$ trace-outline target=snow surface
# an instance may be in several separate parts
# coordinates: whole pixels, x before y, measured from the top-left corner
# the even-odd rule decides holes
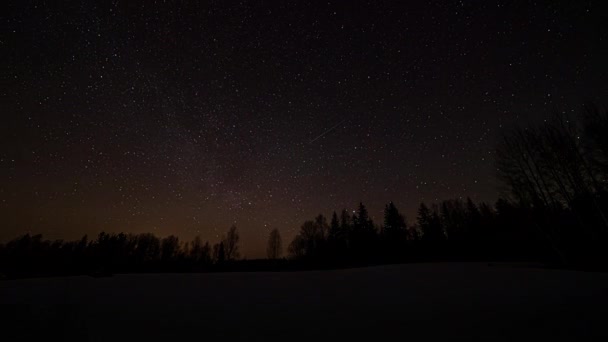
[[[608,274],[520,267],[516,265],[473,263],[444,263],[397,265],[329,271],[258,273],[174,274],[117,275],[106,278],[76,277],[0,281],[1,340],[9,341],[39,337],[61,336],[63,340],[118,341],[178,340],[185,337],[200,340],[294,340],[299,341],[336,339],[443,340],[464,340],[477,339],[497,341],[518,340],[588,340],[592,337],[608,337],[605,326],[608,321]]]

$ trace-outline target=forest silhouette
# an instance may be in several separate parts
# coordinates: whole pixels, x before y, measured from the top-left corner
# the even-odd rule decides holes
[[[257,270],[289,270],[346,267],[389,263],[431,261],[531,261],[562,267],[607,270],[608,260],[608,114],[608,110],[589,105],[574,119],[558,113],[541,123],[523,128],[517,128],[506,134],[496,149],[497,176],[504,186],[499,199],[493,204],[473,202],[470,198],[445,200],[438,203],[420,203],[415,220],[407,220],[392,201],[385,205],[383,222],[373,222],[364,204],[360,202],[357,211],[334,211],[329,218],[321,214],[303,224],[284,252],[280,232],[276,229],[269,233],[266,260],[241,260],[239,250],[240,237],[235,225],[217,242],[212,244],[197,237],[190,241],[182,241],[175,235],[160,238],[152,234],[101,233],[91,240],[87,235],[76,241],[44,240],[42,236],[27,234],[0,245],[0,274],[4,277],[18,277],[86,274],[97,276],[134,272],[191,272]]]

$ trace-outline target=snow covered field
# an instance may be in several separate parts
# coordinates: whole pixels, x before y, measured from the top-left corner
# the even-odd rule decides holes
[[[341,338],[406,340],[410,338],[467,340],[477,337],[492,341],[515,340],[587,340],[594,336],[608,336],[608,274],[528,268],[497,264],[491,267],[482,263],[447,263],[398,265],[331,271],[268,273],[182,274],[119,275],[107,278],[78,277],[0,281],[0,301],[2,316],[2,340],[11,341],[39,336],[62,336],[64,340],[124,341],[178,340],[185,337],[211,341],[224,340],[325,340],[329,338]]]

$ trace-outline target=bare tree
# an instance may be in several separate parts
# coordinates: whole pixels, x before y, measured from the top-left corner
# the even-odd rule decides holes
[[[219,264],[223,263],[226,259],[226,255],[225,252],[224,241],[214,244],[213,249],[213,256],[214,262]]]
[[[288,249],[289,255],[293,258],[301,258],[306,256],[307,246],[307,241],[303,238],[301,234],[297,234],[294,238],[290,244],[289,243]],[[306,222],[310,222],[312,221],[308,221]]]
[[[301,227],[299,232],[289,246],[288,250],[292,257],[298,258],[299,257],[316,257],[320,256],[326,246],[328,231],[329,233],[329,226],[326,218],[320,214],[313,220],[304,222]]]
[[[224,238],[222,242],[224,247],[225,257],[226,260],[237,260],[240,256],[238,248],[238,243],[240,238],[236,226],[232,225],[229,230],[227,234]]]
[[[163,238],[160,245],[161,259],[166,262],[174,260],[177,256],[180,250],[179,238],[173,235],[170,236]]]
[[[498,149],[497,156],[499,175],[519,202],[535,206],[542,205],[548,208],[559,208],[565,206],[574,209],[574,203],[577,198],[589,197],[603,188],[598,173],[590,159],[589,147],[584,146],[580,138],[583,134],[570,119],[557,113],[552,119],[534,127],[516,130],[506,137]],[[599,207],[594,203],[595,209],[599,211]]]
[[[604,119],[601,113],[591,111],[583,120],[583,127],[577,126],[576,121],[562,114],[556,114],[553,118],[533,127],[516,130],[506,136],[497,151],[497,164],[500,177],[518,202],[525,207],[533,208],[540,212],[547,212],[557,215],[565,209],[571,213],[578,226],[577,239],[584,241],[587,246],[593,246],[599,238],[608,232],[608,218],[606,206],[602,204],[602,193],[605,186],[602,181],[604,174],[601,167],[602,143],[603,136],[598,133],[595,127],[608,127],[608,119]],[[563,248],[555,246],[568,244],[572,230],[563,230],[559,225],[544,223],[539,227],[557,250]]]
[[[192,242],[190,242],[187,253],[193,262],[198,263],[209,263],[211,260],[211,247],[207,241],[204,245],[200,237],[201,236],[196,236]]]
[[[270,233],[268,241],[267,250],[267,255],[269,259],[277,259],[281,256],[282,252],[282,241],[279,230],[275,228]]]

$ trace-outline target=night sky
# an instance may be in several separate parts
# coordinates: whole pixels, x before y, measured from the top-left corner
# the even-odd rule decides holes
[[[499,195],[493,151],[500,136],[510,128],[550,117],[551,111],[576,112],[589,100],[605,106],[608,92],[608,17],[601,1],[549,1],[545,2],[505,1],[330,1],[307,5],[305,1],[236,1],[175,2],[118,0],[65,2],[19,1],[2,9],[1,53],[0,190],[0,240],[5,240],[26,232],[41,233],[48,238],[73,239],[101,232],[149,232],[189,239],[197,235],[213,242],[235,222],[240,232],[242,254],[248,258],[262,256],[269,230],[279,228],[287,244],[304,220],[344,208],[351,210],[362,200],[376,221],[381,221],[383,205],[391,200],[414,222],[417,204],[451,198],[466,198],[493,203]]]

